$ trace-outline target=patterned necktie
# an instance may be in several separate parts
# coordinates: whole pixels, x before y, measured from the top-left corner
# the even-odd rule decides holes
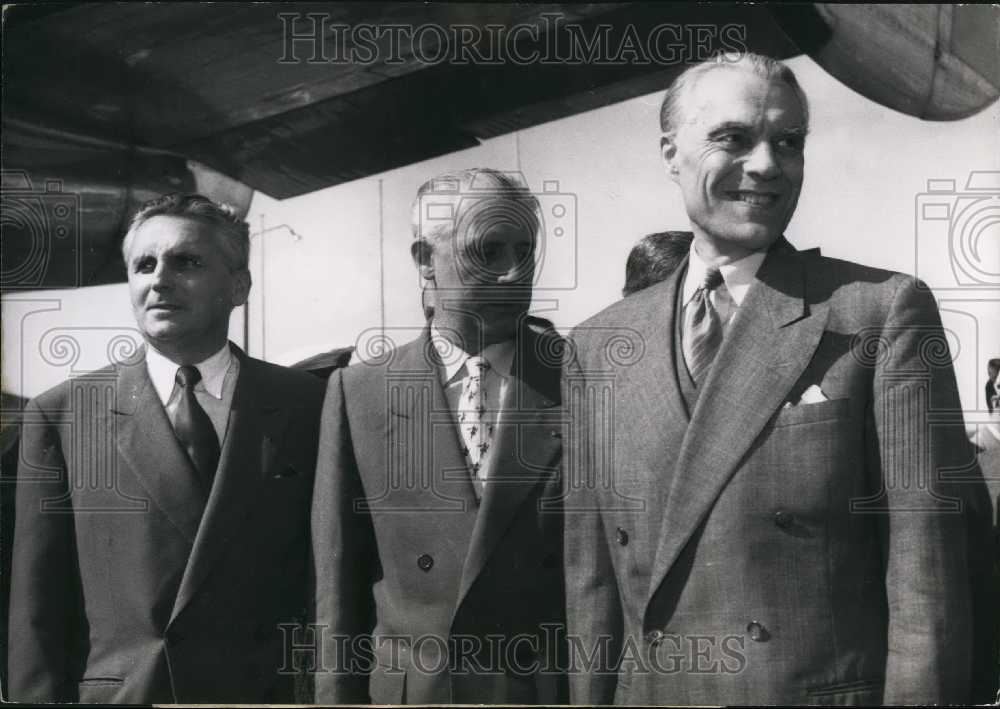
[[[174,426],[176,435],[197,471],[205,487],[206,492],[211,489],[220,454],[220,446],[216,432],[208,415],[197,400],[194,391],[195,385],[202,379],[197,367],[186,365],[178,368],[174,381],[181,387],[181,395],[176,413]]]
[[[493,427],[486,421],[486,411],[489,404],[484,379],[491,365],[481,356],[470,356],[466,362],[466,373],[458,409],[458,420],[467,459],[474,478],[481,483],[486,478],[482,462],[490,446]]]
[[[685,309],[682,336],[683,355],[689,371],[696,384],[700,384],[711,366],[723,338],[723,326],[718,313],[710,298],[710,293],[719,287],[719,298],[725,288],[721,272],[713,267],[706,274],[705,279]]]

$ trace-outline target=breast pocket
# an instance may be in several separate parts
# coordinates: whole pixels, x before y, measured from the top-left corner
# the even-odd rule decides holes
[[[776,428],[790,426],[818,423],[833,420],[850,418],[850,399],[842,398],[814,403],[800,404],[782,409],[773,419],[772,425]]]

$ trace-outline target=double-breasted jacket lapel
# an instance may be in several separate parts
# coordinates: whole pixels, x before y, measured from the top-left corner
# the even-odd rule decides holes
[[[595,483],[604,488],[608,507],[636,511],[649,509],[649,523],[655,525],[660,517],[659,499],[665,497],[665,490],[660,490],[661,479],[654,473],[676,457],[674,448],[688,426],[688,414],[682,394],[676,385],[676,357],[673,341],[676,302],[683,265],[664,281],[629,297],[622,304],[632,309],[620,318],[629,325],[608,327],[608,332],[591,332],[586,335],[602,344],[602,351],[595,363],[587,364],[598,371],[582,373],[589,381],[587,396],[593,399],[583,409],[594,409],[586,423],[591,440],[588,445],[594,460]],[[581,403],[565,402],[569,410]]]
[[[234,355],[240,358],[240,373],[235,388],[227,431],[213,488],[207,494],[194,469],[176,438],[165,410],[148,375],[144,358],[119,368],[116,404],[114,409],[118,448],[123,459],[147,492],[152,503],[160,509],[192,547],[174,603],[171,621],[184,608],[204,580],[218,554],[238,535],[241,518],[246,515],[273,462],[288,413],[261,379],[256,365],[234,346]]]
[[[131,362],[118,365],[116,399],[113,410],[117,447],[122,459],[145,489],[153,505],[157,506],[188,543],[194,543],[205,504],[206,494],[196,472],[176,438],[165,410],[148,375],[144,355]]]
[[[637,294],[649,299],[649,304],[637,302],[637,306],[646,311],[645,317],[635,319],[637,333],[623,333],[623,337],[638,339],[634,346],[641,349],[635,365],[622,369],[626,377],[625,382],[634,381],[625,394],[637,411],[658,412],[667,404],[666,421],[687,422],[688,414],[681,392],[672,383],[676,381],[677,363],[673,339],[676,326],[676,301],[679,296],[680,283],[686,268],[686,259],[665,281],[649,288],[647,293]],[[633,440],[650,440],[665,445],[664,418],[657,416],[637,416],[634,422],[636,429],[632,434]],[[662,460],[663,456],[656,454],[650,462]]]
[[[557,352],[547,352],[544,342],[525,326],[519,336],[509,384],[497,424],[496,437],[491,448],[487,481],[463,570],[459,596],[460,604],[531,491],[555,474],[555,465],[561,450]]]
[[[807,255],[782,242],[769,252],[753,285],[731,323],[696,404],[680,450],[666,506],[652,573],[649,599],[655,594],[677,557],[767,423],[809,363],[824,332],[828,314],[826,303],[810,304],[806,296]]]
[[[385,491],[368,490],[368,503],[376,510],[381,503],[392,510],[429,511],[436,509],[448,513],[446,518],[450,523],[460,518],[467,534],[477,510],[475,494],[461,445],[458,431],[441,383],[438,369],[440,361],[430,339],[429,328],[425,328],[420,338],[397,349],[388,365],[385,382],[386,437],[384,449]]]
[[[201,586],[220,553],[240,535],[242,522],[246,519],[277,459],[277,454],[289,413],[287,401],[283,407],[279,392],[274,391],[261,376],[256,364],[235,346],[231,346],[235,356],[240,359],[240,372],[236,385],[226,434],[215,479],[176,598],[171,619],[177,617]]]

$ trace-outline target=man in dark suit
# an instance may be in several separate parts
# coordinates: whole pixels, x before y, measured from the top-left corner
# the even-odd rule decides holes
[[[18,482],[10,612],[10,698],[16,701],[105,703],[292,702],[293,677],[285,671],[283,623],[293,623],[305,614],[308,564],[308,516],[323,386],[317,378],[250,358],[226,340],[231,310],[246,301],[250,286],[248,227],[229,210],[198,195],[169,196],[149,205],[134,218],[123,245],[134,315],[146,344],[132,359],[66,382],[36,398],[25,410]]]
[[[486,168],[440,176],[421,187],[415,203],[413,257],[430,302],[424,302],[431,317],[415,340],[387,352],[375,362],[362,362],[332,373],[324,406],[313,509],[317,631],[323,634],[323,666],[315,678],[318,703],[559,703],[565,699],[558,670],[563,608],[557,466],[560,460],[559,367],[561,340],[554,332],[532,326],[525,316],[531,301],[539,218],[537,202],[517,178]]]
[[[914,278],[795,250],[782,236],[801,191],[808,115],[805,96],[788,67],[762,56],[723,57],[687,70],[668,91],[662,110],[662,154],[668,173],[679,186],[695,238],[688,258],[669,279],[618,302],[578,327],[569,340],[564,400],[574,403],[565,475],[567,625],[571,648],[571,696],[573,703],[760,704],[947,703],[990,698],[983,684],[971,690],[972,672],[981,679],[989,626],[983,594],[988,572],[988,508],[982,479],[966,437],[951,362],[933,295]]]

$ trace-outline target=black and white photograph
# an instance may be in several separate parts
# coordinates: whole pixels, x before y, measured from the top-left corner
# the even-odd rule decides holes
[[[17,704],[854,706],[1000,705],[1000,4],[280,2],[13,2],[3,6],[0,275],[0,701]]]

